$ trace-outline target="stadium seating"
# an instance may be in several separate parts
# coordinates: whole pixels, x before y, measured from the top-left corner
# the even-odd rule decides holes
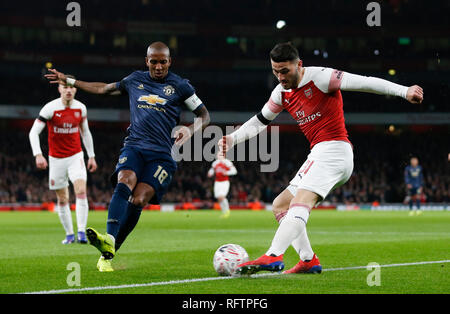
[[[430,132],[421,133],[409,131],[399,134],[391,134],[381,131],[362,132],[350,126],[349,131],[355,154],[355,168],[352,177],[347,184],[331,193],[326,200],[333,204],[383,203],[402,202],[405,196],[405,187],[403,181],[403,170],[412,155],[418,156],[425,175],[424,201],[429,202],[446,203],[450,202],[450,181],[446,133],[449,129],[445,127],[437,128]],[[231,206],[244,206],[257,202],[270,203],[286,186],[307,156],[309,148],[305,138],[297,133],[280,133],[280,165],[276,172],[260,173],[259,162],[235,161],[238,174],[232,177],[229,197]],[[9,148],[0,153],[0,167],[3,171],[0,181],[0,203],[43,203],[55,201],[54,193],[48,190],[48,171],[36,171],[28,140],[28,129],[14,128],[15,138],[1,137],[0,146]],[[122,144],[124,130],[113,125],[106,129],[92,128],[97,159],[99,166],[97,172],[88,175],[88,196],[92,208],[95,204],[104,206],[108,204],[112,191],[109,178],[115,166],[117,156]],[[213,208],[214,200],[212,190],[214,181],[205,176],[211,164],[205,161],[181,161],[178,165],[178,170],[163,201],[176,204],[198,202],[203,208]],[[41,135],[43,151],[46,152],[46,137]],[[6,132],[6,127],[11,131],[11,126],[4,122],[2,132]]]

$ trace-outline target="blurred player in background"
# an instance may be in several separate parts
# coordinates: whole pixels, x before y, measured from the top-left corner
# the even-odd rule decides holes
[[[221,208],[222,213],[221,218],[228,218],[230,215],[229,203],[227,197],[229,191],[230,185],[229,176],[235,175],[237,174],[237,170],[231,161],[225,158],[222,154],[218,153],[215,160],[212,164],[207,174],[209,178],[213,177],[215,174],[214,191],[214,196],[217,200]]]
[[[111,83],[87,82],[71,79],[54,69],[48,69],[52,73],[45,76],[53,83],[68,83],[84,91],[95,94],[117,95],[123,92],[127,92],[129,96],[130,116],[131,123],[128,129],[128,135],[125,139],[112,180],[115,188],[108,210],[107,233],[102,235],[92,228],[87,228],[87,235],[90,243],[102,253],[96,267],[101,271],[113,271],[111,260],[138,222],[142,210],[148,203],[158,204],[167,190],[177,166],[171,154],[173,144],[182,145],[191,137],[194,132],[207,126],[210,120],[208,111],[202,102],[197,96],[189,81],[169,71],[171,60],[169,48],[163,42],[154,42],[148,47],[145,61],[149,71],[136,71],[118,82]],[[172,137],[172,131],[179,122],[181,112],[184,106],[193,111],[196,116],[200,118],[201,123],[195,123],[187,127],[182,127],[175,132],[175,141]]]
[[[319,273],[323,270],[318,258],[312,249],[307,234],[306,227],[311,209],[324,199],[330,191],[343,184],[350,178],[353,168],[353,150],[348,137],[345,125],[341,91],[355,91],[397,96],[407,99],[410,103],[421,103],[423,98],[423,89],[416,85],[409,87],[403,86],[378,78],[361,76],[323,67],[304,67],[296,48],[290,43],[276,44],[270,53],[272,70],[279,82],[273,91],[269,99],[260,112],[245,123],[237,130],[219,140],[219,148],[225,151],[262,131],[282,110],[287,110],[294,119],[310,143],[311,152],[285,190],[278,195],[273,203],[273,211],[279,224],[271,246],[266,253],[256,260],[239,265],[237,272],[243,274],[250,274],[261,270],[278,271],[284,268],[283,255],[288,247],[292,245],[301,258],[298,264],[284,273]]]
[[[61,243],[68,244],[75,242],[69,200],[68,179],[73,183],[76,200],[76,213],[78,234],[76,239],[80,243],[87,243],[86,232],[86,227],[89,209],[86,188],[87,176],[83,150],[81,145],[80,134],[88,156],[88,170],[93,173],[97,168],[94,151],[93,139],[88,125],[86,105],[74,99],[77,89],[60,81],[58,88],[61,97],[49,102],[42,108],[29,133],[29,137],[37,169],[46,169],[49,165],[49,189],[56,191],[57,201],[56,209],[67,236]],[[49,158],[48,164],[41,150],[39,136],[47,124],[48,132]],[[69,75],[67,77],[74,77]]]
[[[412,157],[410,160],[410,165],[406,166],[404,173],[404,177],[407,190],[407,199],[409,203],[409,208],[410,210],[409,215],[420,214],[422,213],[420,209],[420,198],[422,190],[423,180],[423,173],[422,168],[419,164],[419,161],[417,157]],[[414,202],[416,206],[416,209],[413,209]]]

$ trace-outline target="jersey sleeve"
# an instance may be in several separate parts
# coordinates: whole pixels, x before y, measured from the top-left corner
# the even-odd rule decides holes
[[[268,124],[277,117],[279,113],[283,110],[281,92],[281,85],[278,85],[272,92],[270,97],[269,99],[263,107],[260,113],[257,115],[261,122],[265,123],[263,124]]]
[[[81,111],[81,115],[83,119],[86,119],[87,117],[87,109],[86,105],[82,104],[84,103],[79,102]]]
[[[225,159],[225,163],[228,168],[227,174],[228,176],[235,175],[237,174],[237,170],[232,161],[231,161],[227,159]]]
[[[195,88],[192,86],[188,80],[183,80],[183,82],[178,88],[185,105],[189,110],[194,111],[202,106],[203,104],[199,97],[197,96],[195,92]]]
[[[135,74],[135,72],[131,73],[131,74],[124,78],[120,81],[116,83],[116,88],[121,91],[126,91],[128,92],[129,87],[134,78]]]
[[[324,93],[332,93],[340,89],[342,80],[343,72],[335,69],[323,67],[310,67],[307,69],[311,72],[307,74],[309,74],[316,87],[320,89]]]
[[[53,103],[48,103],[40,110],[39,114],[39,118],[38,119],[42,121],[42,119],[47,120],[51,120],[53,116],[54,110],[52,104]]]
[[[283,110],[282,100],[282,96],[281,94],[282,88],[281,84],[278,84],[274,89],[272,92],[270,97],[267,103],[270,105],[270,109],[274,112],[279,112]]]
[[[406,98],[408,87],[404,86],[379,78],[375,77],[365,76],[354,74],[347,72],[342,72],[341,81],[338,87],[343,91],[352,91],[372,93],[376,94],[385,95],[396,96]]]

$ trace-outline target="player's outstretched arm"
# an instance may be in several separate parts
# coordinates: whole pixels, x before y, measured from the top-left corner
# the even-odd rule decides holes
[[[355,91],[402,97],[414,104],[420,104],[423,100],[423,90],[419,85],[414,85],[409,87],[397,84],[380,78],[358,75],[346,72],[334,71],[331,77],[330,86],[334,86],[329,91],[331,92],[339,88],[344,91]]]
[[[233,146],[245,141],[257,135],[261,132],[277,117],[282,110],[274,109],[274,105],[271,104],[271,100],[269,100],[258,114],[255,115],[247,121],[239,128],[235,131],[223,137],[218,143],[219,151],[224,157],[226,152],[232,148]]]
[[[117,89],[116,83],[91,82],[86,82],[69,78],[65,74],[54,69],[49,69],[50,74],[43,75],[49,80],[50,84],[61,84],[66,85],[64,84],[72,85],[80,89],[89,93],[96,94],[119,95],[121,91]]]

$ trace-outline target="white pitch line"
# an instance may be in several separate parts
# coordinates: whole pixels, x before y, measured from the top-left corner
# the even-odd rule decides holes
[[[220,280],[226,280],[230,279],[241,278],[242,277],[208,277],[206,278],[187,279],[181,280],[177,280],[158,282],[154,282],[139,284],[131,284],[111,286],[103,286],[93,287],[77,288],[67,289],[53,290],[49,290],[30,292],[25,292],[21,294],[53,294],[75,292],[84,292],[89,291],[108,290],[130,288],[148,287],[179,284],[200,282]],[[396,267],[409,266],[431,264],[450,263],[450,260],[441,260],[439,261],[427,261],[407,263],[403,263],[380,265],[379,268]],[[323,271],[336,271],[347,270],[366,269],[368,266],[356,266],[352,267],[333,268],[323,269]],[[268,273],[264,274],[260,274],[249,276],[253,278],[265,277],[269,276],[280,275],[280,273]]]

